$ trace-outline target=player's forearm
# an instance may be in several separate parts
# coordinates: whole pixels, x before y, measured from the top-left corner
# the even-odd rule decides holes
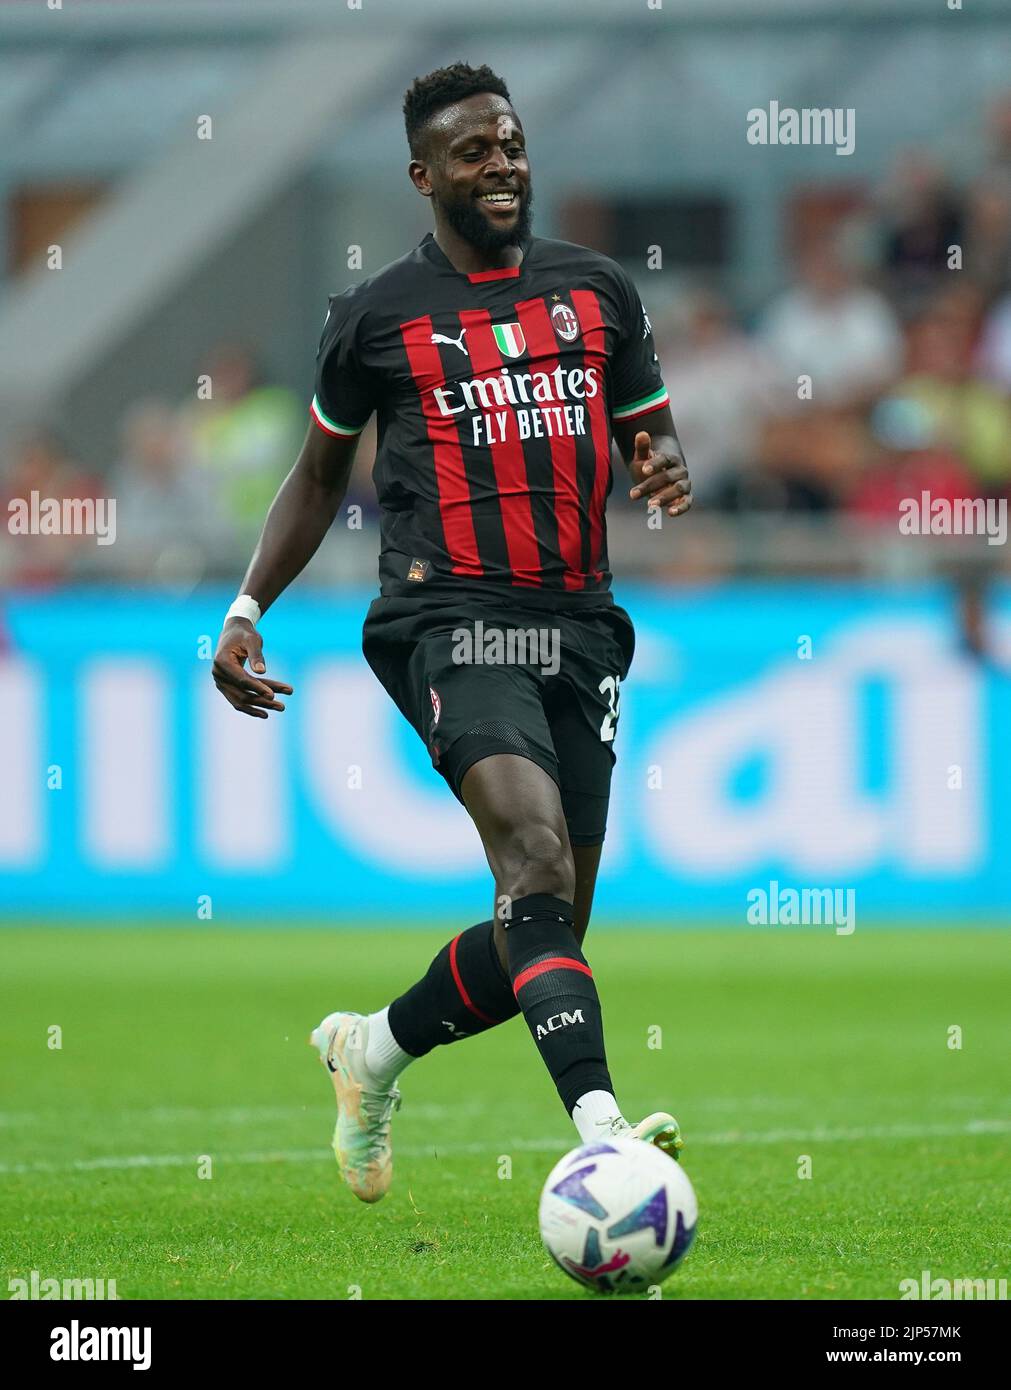
[[[305,467],[296,465],[279,490],[270,508],[258,543],[244,579],[241,592],[254,598],[262,611],[266,610],[312,559],[333,522],[345,494],[345,486],[322,480]]]

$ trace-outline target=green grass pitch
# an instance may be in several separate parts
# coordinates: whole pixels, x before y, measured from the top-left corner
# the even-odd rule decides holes
[[[541,1248],[536,1221],[537,1195],[550,1167],[576,1140],[520,1019],[478,1038],[438,1049],[403,1076],[404,1106],[394,1123],[395,1177],[392,1193],[376,1208],[361,1206],[341,1183],[330,1150],[332,1089],[306,1039],[319,1017],[339,1006],[371,1011],[417,977],[450,932],[384,930],[14,927],[1,932],[3,1092],[0,1102],[0,1237],[4,1278],[114,1278],[122,1298],[292,1298],[593,1299],[563,1276]],[[677,1113],[687,1140],[684,1161],[701,1203],[699,1235],[685,1262],[664,1286],[664,1298],[895,1299],[904,1277],[1007,1277],[1011,1158],[1007,1013],[1011,976],[1007,933],[995,930],[858,930],[852,937],[783,927],[765,930],[601,930],[586,943],[603,1000],[610,1064],[624,1110],[632,1119],[659,1107]],[[62,1048],[46,1045],[50,1026],[62,1029]],[[962,1028],[962,1049],[948,1046],[951,1026]],[[797,1177],[802,1155],[811,1157],[811,1179]],[[198,1177],[202,1156],[210,1156],[212,1177]]]

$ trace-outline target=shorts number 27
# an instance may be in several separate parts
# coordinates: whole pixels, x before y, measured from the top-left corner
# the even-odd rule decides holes
[[[600,727],[600,740],[606,742],[614,741],[616,725],[620,710],[619,678],[615,676],[607,676],[600,683],[598,687],[599,692],[607,695],[609,707]]]

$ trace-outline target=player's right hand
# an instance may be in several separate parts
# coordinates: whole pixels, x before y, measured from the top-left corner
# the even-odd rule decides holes
[[[275,697],[294,694],[292,686],[266,677],[261,635],[246,618],[231,618],[226,624],[219,638],[212,671],[216,687],[234,708],[252,717],[266,719],[270,710],[283,711],[285,706]],[[248,659],[250,671],[262,676],[259,680],[244,669]]]

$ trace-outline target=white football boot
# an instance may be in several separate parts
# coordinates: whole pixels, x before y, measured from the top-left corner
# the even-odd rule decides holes
[[[392,1156],[390,1129],[393,1111],[400,1108],[401,1094],[394,1084],[383,1089],[368,1072],[364,1061],[368,1040],[368,1019],[353,1012],[335,1012],[324,1019],[309,1037],[331,1077],[336,1094],[337,1118],[332,1145],[343,1178],[358,1198],[367,1203],[378,1202],[389,1189],[392,1178]]]
[[[619,1116],[601,1126],[601,1139],[624,1136],[640,1139],[659,1148],[674,1160],[679,1161],[684,1144],[678,1123],[673,1116],[665,1112],[655,1112],[634,1125]]]

